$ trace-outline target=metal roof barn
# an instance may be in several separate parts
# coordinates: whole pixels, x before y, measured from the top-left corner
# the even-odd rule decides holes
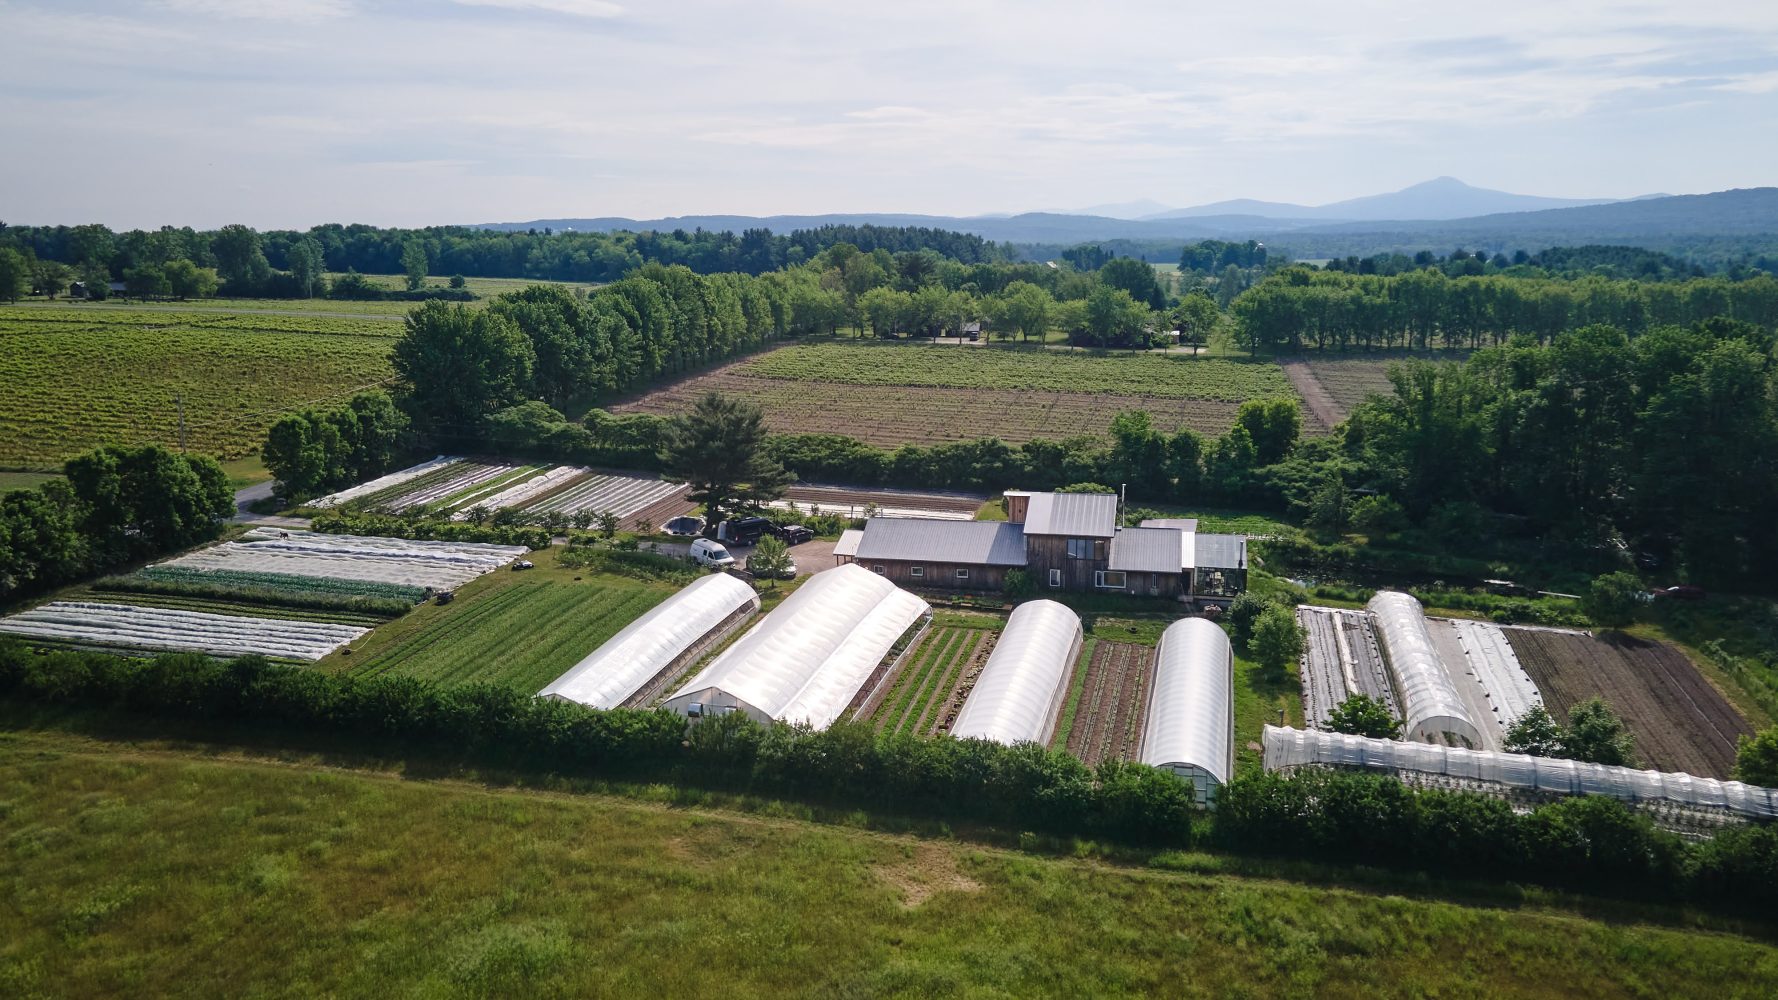
[[[1380,590],[1366,606],[1376,618],[1377,631],[1404,718],[1404,739],[1444,743],[1446,733],[1466,741],[1471,747],[1482,745],[1481,735],[1452,680],[1451,674],[1434,647],[1421,604],[1408,594]]]
[[[860,561],[881,560],[1011,566],[1023,566],[1027,562],[1022,526],[1007,522],[963,521],[911,518],[870,518],[854,553]]]
[[[1664,802],[1763,819],[1778,819],[1778,790],[1686,774],[1617,767],[1570,760],[1371,738],[1314,730],[1307,731],[1266,725],[1263,734],[1264,766],[1269,772],[1306,765],[1340,766],[1401,773],[1433,775],[1455,780],[1460,787],[1475,783],[1528,791],[1569,795],[1598,794],[1633,802]]]
[[[1072,537],[1112,537],[1116,532],[1118,499],[1115,494],[1091,493],[1031,493],[1024,525],[1025,533],[1033,535],[1062,535]]]
[[[1177,574],[1191,564],[1190,549],[1193,535],[1172,528],[1123,528],[1114,537],[1110,545],[1108,569],[1115,571],[1163,573]]]
[[[849,563],[815,575],[664,703],[665,708],[693,717],[741,710],[757,721],[802,722],[821,730],[838,718],[864,686],[899,638],[930,612],[925,602],[869,571]]]
[[[1222,628],[1204,618],[1185,618],[1167,627],[1157,648],[1153,681],[1138,759],[1143,763],[1172,772],[1192,783],[1197,801],[1208,802],[1217,787],[1231,779],[1234,768],[1233,661],[1230,642]]]
[[[1198,568],[1245,569],[1247,560],[1247,541],[1246,536],[1235,534],[1194,533],[1192,565]]]
[[[700,578],[639,617],[544,688],[539,695],[604,709],[620,707],[737,615],[757,611],[761,600],[748,584],[723,572]]]
[[[1082,643],[1083,631],[1079,617],[1067,607],[1051,600],[1035,600],[1016,607],[949,732],[953,737],[986,739],[1007,745],[1023,742],[1046,744],[1052,735]]]

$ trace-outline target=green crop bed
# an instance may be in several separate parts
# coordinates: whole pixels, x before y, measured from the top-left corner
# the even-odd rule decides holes
[[[1234,402],[1258,398],[1297,398],[1282,370],[1274,363],[1157,355],[1004,348],[947,349],[940,347],[878,342],[795,344],[754,358],[737,369],[743,374],[768,378],[863,385],[1048,391],[1184,398]]]
[[[561,569],[539,569],[526,574],[494,573],[464,586],[450,605],[427,605],[374,633],[360,650],[350,655],[334,654],[323,664],[367,676],[396,673],[445,684],[488,682],[509,684],[527,692],[536,692],[671,593],[673,589],[613,576],[591,576],[577,582]]]
[[[993,645],[992,633],[984,629],[942,626],[931,629],[905,662],[899,676],[874,717],[878,727],[891,732],[924,735],[940,721],[937,717],[974,654]]]
[[[385,321],[317,315],[283,315],[0,307],[0,427],[0,464],[51,465],[98,445],[179,444],[180,401],[183,405],[188,448],[225,457],[238,457],[257,449],[272,421],[305,405],[341,399],[357,389],[385,382],[391,373],[387,355],[401,325]]]

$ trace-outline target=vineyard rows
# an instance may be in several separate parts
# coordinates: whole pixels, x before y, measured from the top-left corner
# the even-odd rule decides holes
[[[668,415],[686,412],[697,399],[711,391],[749,399],[764,408],[768,427],[779,434],[844,433],[879,447],[969,440],[992,436],[1011,443],[1108,432],[1111,420],[1119,411],[1139,409],[1150,413],[1157,427],[1169,433],[1185,427],[1206,435],[1221,435],[1232,425],[1239,404],[1225,401],[1116,393],[923,387],[865,388],[856,385],[761,378],[729,370],[698,375],[613,407],[614,412]],[[1304,426],[1307,433],[1322,433],[1322,425],[1305,412]]]
[[[356,334],[353,320],[280,316],[248,317],[95,311],[75,315],[46,309],[0,308],[0,427],[0,464],[53,464],[101,444],[179,444],[179,400],[183,401],[188,448],[225,457],[238,457],[259,448],[270,425],[281,416],[312,402],[332,400],[390,377],[388,337]],[[399,331],[394,324],[373,323],[378,330]]]
[[[1388,368],[1401,362],[1401,358],[1356,358],[1328,357],[1318,354],[1304,362],[1309,371],[1335,405],[1339,421],[1349,416],[1352,410],[1372,394],[1389,395],[1393,393],[1393,386],[1388,377]]]
[[[58,601],[0,620],[0,632],[110,647],[150,650],[193,650],[221,656],[259,655],[314,661],[367,633],[365,627],[115,604]]]

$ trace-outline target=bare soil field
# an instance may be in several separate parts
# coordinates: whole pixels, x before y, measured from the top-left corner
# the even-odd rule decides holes
[[[1557,718],[1565,717],[1571,706],[1598,694],[1625,720],[1644,765],[1658,770],[1683,772],[1706,777],[1727,778],[1734,762],[1737,736],[1752,732],[1745,719],[1678,649],[1664,644],[1616,634],[1599,637],[1505,627],[1504,631],[1519,660],[1542,693],[1547,706]]]
[[[1301,396],[1308,411],[1317,421],[1330,428],[1342,421],[1349,414],[1349,407],[1340,405],[1316,377],[1307,361],[1300,359],[1280,360],[1280,366],[1296,391]]]
[[[825,513],[840,513],[849,516],[863,516],[865,506],[873,506],[888,516],[919,516],[965,520],[972,519],[977,511],[988,499],[986,495],[908,491],[891,489],[869,489],[807,483],[790,485],[783,498],[807,511],[817,506]]]
[[[1399,717],[1399,711],[1369,616],[1361,611],[1344,611],[1316,608],[1298,608],[1297,619],[1308,633],[1301,675],[1305,716],[1310,725],[1319,727],[1333,710],[1351,694],[1361,693],[1382,701]]]
[[[1149,646],[1101,641],[1097,644],[1087,668],[1087,675],[1071,730],[1068,734],[1066,749],[1091,767],[1106,759],[1132,759],[1139,748],[1147,694],[1152,684],[1155,649]]]
[[[686,379],[610,408],[617,413],[675,414],[688,410],[696,399],[711,391],[746,398],[764,407],[768,427],[776,433],[844,433],[877,446],[971,440],[992,435],[1014,444],[1030,440],[1107,433],[1111,419],[1120,411],[1139,409],[1149,411],[1157,427],[1170,433],[1183,427],[1218,436],[1231,427],[1238,405],[1231,402],[1094,393],[901,386],[889,387],[764,378],[736,373],[732,365]],[[1315,434],[1325,430],[1306,420],[1304,429]]]

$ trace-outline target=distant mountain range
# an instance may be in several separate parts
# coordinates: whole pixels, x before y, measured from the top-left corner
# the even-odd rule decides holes
[[[615,217],[546,219],[479,226],[496,230],[725,230],[764,228],[780,233],[829,225],[921,226],[970,233],[994,241],[1046,247],[1110,241],[1157,244],[1212,239],[1260,239],[1303,257],[1430,247],[1512,248],[1592,242],[1639,242],[1655,250],[1704,238],[1778,234],[1778,187],[1739,189],[1699,195],[1654,195],[1619,201],[1554,199],[1477,189],[1450,178],[1442,178],[1399,191],[1316,207],[1241,200],[1167,211],[1141,218],[1047,212],[975,217],[867,213],[767,216],[708,215],[642,220]],[[1153,203],[1095,206],[1100,212],[1144,210]]]

